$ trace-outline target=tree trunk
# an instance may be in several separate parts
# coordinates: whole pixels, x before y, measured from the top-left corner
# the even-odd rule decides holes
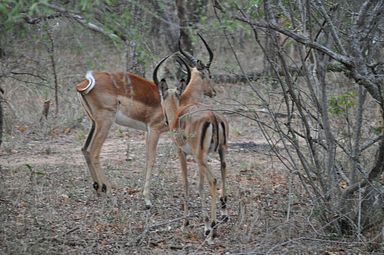
[[[54,95],[55,101],[55,117],[57,117],[59,112],[59,101],[58,97],[59,89],[57,72],[56,68],[55,51],[55,45],[53,37],[51,31],[50,32],[48,28],[47,30],[47,33],[49,41],[49,45],[47,46],[47,50],[49,54],[52,69],[53,79],[54,77],[54,81],[55,97]]]
[[[185,2],[184,0],[176,0],[176,4],[177,12],[179,20],[180,27],[181,47],[193,55],[193,51],[191,38],[188,31],[189,23],[186,11]]]
[[[162,40],[160,40],[165,42],[165,46],[169,49],[170,52],[176,52],[178,49],[178,41],[179,31],[180,29],[178,24],[177,26],[177,20],[178,18],[176,14],[176,5],[170,3],[166,8],[162,8],[157,0],[150,1],[151,2],[155,10],[159,11],[161,16],[166,22],[162,22],[155,26],[151,26],[151,34],[161,34]],[[156,18],[155,17],[152,22],[156,24],[160,21]]]
[[[2,143],[3,126],[3,103],[2,105],[3,101],[3,94],[4,92],[2,88],[0,86],[0,147]]]
[[[263,61],[263,71],[268,75],[273,75],[273,72],[274,68],[272,65],[277,63],[278,62],[277,57],[277,49],[278,45],[275,45],[276,41],[275,41],[271,38],[279,38],[279,35],[273,30],[268,28],[267,30],[266,28],[265,41],[265,48],[266,54],[264,54]],[[266,15],[266,19],[272,22],[276,23],[276,20],[269,4],[268,1],[265,1],[264,6],[264,10]],[[268,59],[267,61],[267,57],[268,55]]]

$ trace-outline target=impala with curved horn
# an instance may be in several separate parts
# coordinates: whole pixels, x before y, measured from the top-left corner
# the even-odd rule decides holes
[[[213,53],[209,46],[202,36],[198,34],[205,46],[209,54],[209,60],[207,64],[205,64],[200,60],[198,60],[194,57],[188,53],[182,50],[179,39],[179,52],[181,53],[182,57],[179,58],[182,63],[187,66],[187,69],[191,68],[191,79],[189,83],[194,84],[185,90],[180,99],[180,105],[186,105],[192,102],[199,101],[199,97],[192,92],[198,91],[194,89],[192,90],[190,89],[198,86],[207,89],[206,93],[212,94],[208,96],[215,96],[216,94],[214,87],[213,81],[211,79],[210,69],[209,69],[213,59]]]
[[[225,158],[227,151],[228,131],[228,122],[224,116],[213,111],[208,106],[201,104],[190,96],[187,104],[182,103],[182,99],[186,97],[193,87],[204,86],[204,81],[197,79],[193,79],[193,71],[191,75],[191,80],[187,82],[187,87],[182,79],[177,89],[168,89],[167,80],[163,79],[159,82],[157,76],[158,67],[164,62],[164,58],[154,70],[154,80],[159,88],[162,99],[162,105],[165,117],[168,121],[170,130],[174,133],[174,141],[176,145],[181,167],[182,179],[184,186],[184,216],[188,218],[188,201],[189,197],[187,173],[187,166],[186,155],[192,155],[197,163],[199,172],[199,192],[202,203],[202,207],[205,225],[204,234],[206,235],[208,243],[213,243],[214,230],[217,224],[216,217],[216,188],[217,182],[207,162],[207,155],[212,152],[217,152],[220,158],[221,168],[222,187],[220,196],[222,221],[228,221],[228,215],[226,207],[227,202],[226,187],[226,165]],[[211,196],[210,218],[208,215],[207,209],[205,205],[204,182],[205,177],[207,179]],[[188,220],[186,220],[184,225],[188,225]]]
[[[152,205],[149,192],[151,175],[155,160],[156,150],[160,134],[168,130],[168,126],[165,123],[158,89],[154,83],[132,73],[128,72],[93,72],[89,71],[86,75],[85,79],[76,85],[76,89],[79,93],[82,105],[91,121],[91,128],[82,150],[93,181],[93,187],[99,196],[100,195],[110,192],[110,184],[106,177],[101,165],[99,158],[102,146],[105,141],[111,126],[115,122],[118,124],[146,132],[145,141],[146,155],[145,182],[143,190],[143,194],[146,206],[149,209]],[[208,45],[201,37],[208,51],[211,52]],[[212,96],[211,92],[208,96]]]

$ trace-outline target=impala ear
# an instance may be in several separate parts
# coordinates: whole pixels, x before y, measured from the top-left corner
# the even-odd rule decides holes
[[[164,58],[163,58],[156,66],[153,73],[153,80],[156,86],[160,85],[159,84],[157,76],[158,70],[162,63],[167,60],[169,56],[168,56]]]
[[[203,71],[201,70],[206,69],[206,66],[201,62],[203,61],[197,60],[196,68],[200,71]]]
[[[187,85],[186,81],[183,79],[181,79],[179,83],[179,87],[178,85],[176,94],[179,99],[181,95],[184,91]]]
[[[182,90],[184,90],[184,89],[189,82],[190,82],[191,78],[191,70],[188,66],[184,59],[182,57],[178,56],[177,56],[176,60],[180,65],[182,68],[183,64],[186,68],[187,80],[181,79],[184,81],[185,85]]]
[[[187,74],[188,71],[187,70],[189,69],[187,64],[186,66],[185,64],[186,68],[184,68],[184,62],[186,61],[182,62],[184,61],[180,59],[182,59],[179,55],[176,59],[176,61],[178,64],[182,73]]]
[[[163,80],[162,78],[159,84],[159,87],[161,94],[162,99],[164,100],[168,95],[168,86],[166,81],[163,77]]]

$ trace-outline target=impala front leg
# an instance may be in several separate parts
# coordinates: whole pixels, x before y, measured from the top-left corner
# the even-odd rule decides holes
[[[152,206],[152,202],[150,200],[150,185],[153,167],[155,162],[156,150],[160,134],[160,132],[159,131],[148,128],[148,130],[146,134],[146,159],[145,182],[143,192],[144,199],[145,203],[145,208],[149,210]]]

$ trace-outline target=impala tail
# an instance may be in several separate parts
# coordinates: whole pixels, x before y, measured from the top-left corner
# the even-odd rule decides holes
[[[226,138],[222,136],[225,134],[225,127],[219,124],[214,115],[213,117],[213,121],[205,122],[202,127],[200,146],[203,151],[206,147],[208,152],[217,152],[220,144],[223,144],[223,140],[225,142]]]
[[[87,71],[85,78],[87,79],[82,81],[76,85],[76,90],[80,93],[79,95],[79,99],[85,111],[89,117],[92,121],[93,123],[93,118],[91,110],[89,105],[84,97],[84,95],[88,94],[94,87],[96,82],[94,77],[92,71]],[[89,143],[89,140],[92,138],[90,137],[89,136],[86,142],[86,148]],[[94,128],[92,124],[92,129],[95,129]],[[91,133],[93,134],[93,130],[92,131]]]
[[[85,76],[86,80],[84,80],[76,85],[76,90],[80,93],[84,95],[89,93],[94,87],[96,83],[92,71],[88,71]]]

